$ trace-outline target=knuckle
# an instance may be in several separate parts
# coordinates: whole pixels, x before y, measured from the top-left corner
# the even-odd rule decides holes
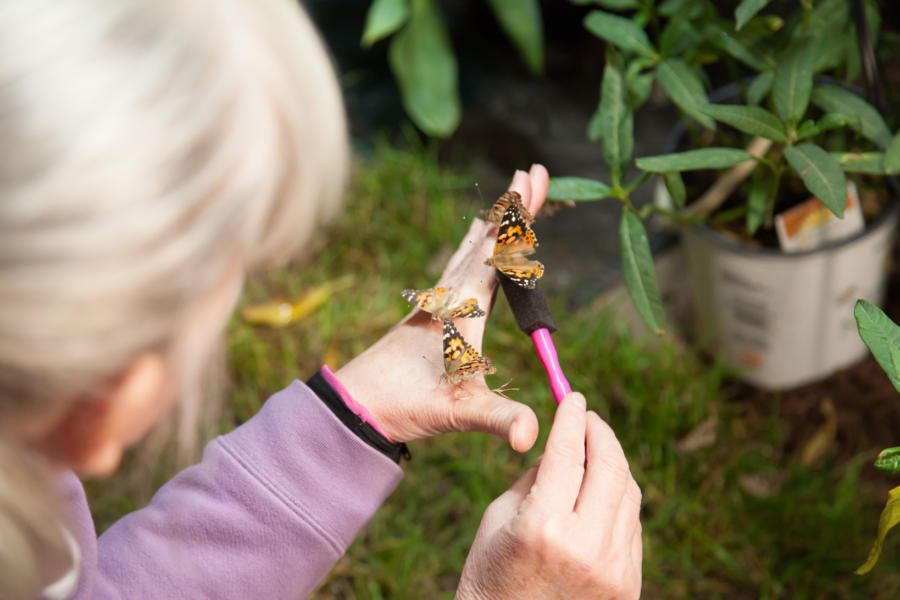
[[[629,464],[623,454],[607,454],[597,457],[598,462],[600,467],[604,469],[609,475],[617,480],[629,480],[636,485],[631,475]],[[639,489],[637,494],[640,495]]]
[[[566,459],[578,460],[583,462],[584,449],[583,440],[568,438],[557,439],[554,448],[554,452],[558,455]]]
[[[530,547],[539,548],[543,547],[546,523],[547,521],[535,514],[519,520],[517,528],[515,532],[517,538],[524,544]]]

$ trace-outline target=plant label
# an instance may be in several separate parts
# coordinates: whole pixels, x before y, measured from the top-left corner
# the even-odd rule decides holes
[[[781,250],[788,253],[816,249],[830,242],[836,242],[856,235],[864,230],[865,225],[855,184],[848,181],[847,203],[843,219],[838,219],[818,198],[812,198],[796,206],[777,215],[775,219],[776,230]]]

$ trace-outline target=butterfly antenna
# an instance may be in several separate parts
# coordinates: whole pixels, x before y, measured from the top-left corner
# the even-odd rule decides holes
[[[518,391],[520,388],[510,387],[511,379],[498,387],[490,390],[491,392],[501,396],[502,397],[509,400],[513,400],[504,392],[513,391]]]

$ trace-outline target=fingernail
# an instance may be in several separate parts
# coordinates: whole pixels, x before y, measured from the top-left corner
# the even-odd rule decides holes
[[[586,399],[582,394],[577,392],[572,392],[569,396],[572,402],[582,410],[586,409]]]

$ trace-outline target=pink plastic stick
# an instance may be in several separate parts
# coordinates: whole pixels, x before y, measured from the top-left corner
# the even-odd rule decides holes
[[[548,375],[552,392],[557,403],[561,402],[563,397],[572,391],[570,386],[561,368],[556,350],[551,338],[550,333],[545,327],[532,332],[531,336],[538,355]]]

